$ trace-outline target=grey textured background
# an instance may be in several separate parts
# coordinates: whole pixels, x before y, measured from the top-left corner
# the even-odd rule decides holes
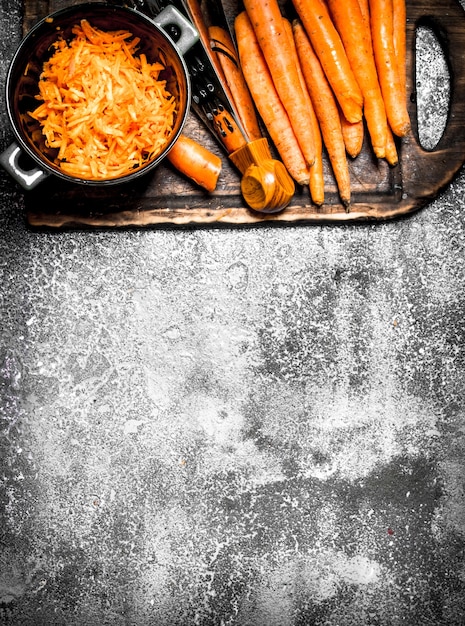
[[[436,201],[407,219],[382,224],[249,229],[34,233],[25,226],[23,193],[2,170],[0,223],[1,277],[0,404],[0,623],[17,626],[186,626],[395,626],[458,626],[465,623],[464,375],[465,179],[463,172]],[[418,77],[425,143],[440,133],[447,79],[427,32],[419,40],[427,71]],[[1,0],[1,85],[20,32],[20,2]],[[12,140],[2,99],[1,149]]]

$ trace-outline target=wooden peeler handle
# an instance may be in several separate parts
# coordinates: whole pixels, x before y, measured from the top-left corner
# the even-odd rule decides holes
[[[243,175],[241,182],[241,192],[248,205],[254,210],[269,213],[274,213],[283,210],[289,203],[295,193],[295,185],[287,170],[281,161],[272,158],[266,138],[260,138],[245,145],[229,155],[229,157]]]

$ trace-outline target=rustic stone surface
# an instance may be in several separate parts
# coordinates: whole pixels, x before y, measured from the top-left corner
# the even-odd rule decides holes
[[[37,233],[25,227],[23,194],[4,172],[0,172],[1,304],[0,401],[0,623],[9,625],[264,626],[460,625],[464,623],[465,444],[464,437],[465,178],[463,172],[436,201],[407,219],[374,225],[265,228],[247,230],[207,229]],[[0,62],[2,81],[19,33],[19,3],[2,2],[2,52]],[[2,105],[1,141],[4,148],[12,138]],[[425,113],[432,136],[439,122],[432,106]]]

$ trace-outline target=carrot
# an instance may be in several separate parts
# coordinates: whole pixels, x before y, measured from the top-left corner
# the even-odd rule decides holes
[[[369,0],[374,54],[380,83],[389,123],[394,134],[402,137],[406,135],[411,127],[403,88],[401,82],[394,46],[393,21],[393,0]]]
[[[349,63],[343,44],[330,16],[324,0],[293,0],[294,6],[298,13],[309,38],[346,118],[352,122],[359,122],[362,118],[363,96]]]
[[[406,35],[405,24],[406,20],[405,7],[405,1],[403,9],[399,6],[403,1],[395,0],[397,6],[394,10],[393,26],[394,30],[394,45],[399,68],[403,65],[405,66],[405,39]],[[388,125],[386,140],[385,157],[390,166],[394,166],[398,164],[398,158],[397,147],[390,126]],[[358,0],[362,12],[363,18],[370,23],[370,15],[369,0]],[[401,79],[401,86],[404,86],[404,82]]]
[[[394,138],[393,134],[390,128],[388,128],[387,139],[385,153],[385,157],[390,166],[394,166],[398,164],[398,156],[397,149]]]
[[[242,72],[236,52],[234,44],[229,34],[225,29],[215,26],[211,26],[208,31],[210,38],[211,49],[216,56],[222,68],[226,83],[228,87],[242,126],[250,142],[251,141],[258,139],[262,136],[259,126],[254,105]]]
[[[386,113],[377,73],[374,57],[369,22],[364,20],[358,0],[327,0],[330,13],[343,42],[350,64],[363,95],[364,103],[364,112],[373,149],[378,158],[383,158],[385,154],[387,123]]]
[[[83,20],[73,28],[74,38],[68,43],[62,39],[55,44],[55,51],[44,65],[40,79],[38,100],[43,102],[30,114],[41,124],[47,145],[57,149],[57,163],[65,173],[81,178],[99,180],[114,178],[128,174],[156,157],[166,146],[173,128],[176,111],[176,100],[166,89],[165,82],[158,79],[163,66],[159,63],[149,63],[144,55],[136,56],[138,41],[129,31],[103,31],[93,27],[88,21]]]
[[[393,0],[393,27],[394,49],[395,55],[397,62],[401,88],[403,93],[402,98],[406,103],[406,21],[407,17],[405,0]]]
[[[209,36],[208,29],[201,6],[201,0],[184,0],[181,3],[186,10],[191,22],[195,27],[199,34],[199,38],[202,43],[206,53],[215,68],[218,72],[219,76],[224,80],[224,76],[222,73],[222,69],[215,55],[211,51],[209,44]]]
[[[166,157],[176,169],[210,192],[214,191],[217,185],[217,182],[222,169],[222,162],[221,158],[194,140],[182,134],[181,134],[171,148]]]
[[[353,156],[352,151],[357,155],[361,150],[363,142],[364,129],[363,124],[360,124],[361,129],[356,127],[351,128],[349,124],[343,121],[342,126],[344,138],[349,155]],[[371,30],[369,6],[369,0],[358,0],[359,5],[363,19],[370,29],[370,37],[371,35]],[[388,138],[390,134],[389,124],[386,132],[387,138],[387,142],[389,143]]]
[[[310,193],[312,200],[316,205],[320,206],[324,203],[325,187],[324,181],[323,162],[323,147],[320,127],[306,83],[303,74],[295,43],[291,22],[287,19],[283,17],[283,24],[290,44],[293,57],[298,73],[299,81],[306,100],[313,128],[313,132],[315,139],[315,160],[310,170]]]
[[[304,77],[319,121],[324,144],[328,154],[336,181],[341,199],[344,205],[349,206],[351,197],[351,185],[345,147],[342,132],[337,102],[324,72],[322,66],[300,21],[294,19],[293,26],[294,38]]]
[[[309,183],[310,193],[313,203],[318,206],[324,205],[325,195],[324,167],[323,164],[323,154],[321,150],[316,154],[314,163],[310,170],[310,181]]]
[[[362,15],[363,18],[369,23],[370,19],[369,2],[369,0],[358,0],[359,5]]]
[[[287,37],[285,33],[281,11],[277,0],[245,0],[244,5],[251,22],[272,77],[277,93],[287,112],[297,140],[308,165],[312,165],[315,159],[315,148],[311,122],[295,65],[292,61],[292,55]]]
[[[364,136],[364,125],[363,120],[355,123],[348,122],[339,107],[339,110],[342,134],[347,154],[354,159],[358,156],[362,149]]]
[[[256,35],[246,11],[242,11],[236,18],[234,24],[240,62],[244,76],[260,116],[284,164],[292,178],[301,185],[309,185],[309,169],[306,163],[296,138],[287,113],[277,93],[269,70],[257,39]]]

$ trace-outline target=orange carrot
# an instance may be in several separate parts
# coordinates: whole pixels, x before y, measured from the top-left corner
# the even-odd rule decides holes
[[[228,32],[223,28],[216,26],[211,26],[208,30],[210,38],[211,49],[216,56],[222,68],[226,83],[228,87],[242,126],[250,142],[251,141],[258,139],[262,136],[259,126],[254,105],[249,91],[242,73],[234,44]]]
[[[303,73],[314,107],[320,126],[324,144],[326,148],[336,180],[340,196],[344,205],[349,206],[351,197],[351,186],[348,165],[337,103],[322,67],[301,22],[296,19],[293,23],[294,38]]]
[[[369,4],[369,0],[358,0],[358,1],[363,18],[369,23],[370,19]]]
[[[269,70],[260,47],[254,30],[247,13],[243,10],[236,18],[234,24],[240,62],[244,76],[258,111],[279,154],[289,173],[295,181],[302,185],[309,185],[309,170],[291,125],[286,111],[277,93]]]
[[[393,0],[393,28],[394,50],[397,63],[400,81],[400,86],[403,92],[402,97],[406,103],[406,18],[407,20],[405,0]]]
[[[306,83],[303,74],[294,39],[292,25],[288,19],[283,18],[284,27],[289,40],[293,57],[298,73],[299,81],[306,100],[313,128],[313,132],[315,139],[315,160],[310,170],[310,193],[312,200],[316,205],[321,206],[324,202],[325,191],[323,164],[323,147],[320,127]]]
[[[344,113],[345,117],[352,122],[359,122],[362,118],[363,96],[349,63],[343,44],[330,16],[324,0],[292,0],[308,36]]]
[[[315,205],[320,206],[324,204],[325,196],[324,165],[323,167],[323,155],[322,150],[316,153],[314,165],[310,169],[310,183],[309,181],[310,195],[312,200]]]
[[[390,166],[394,166],[398,164],[398,155],[394,137],[392,132],[390,128],[388,128],[386,147],[385,153],[386,151],[385,157]]]
[[[210,151],[202,145],[194,140],[182,134],[181,134],[173,145],[168,153],[167,158],[176,169],[210,192],[214,191],[217,185],[217,182],[222,169],[222,161],[220,157]]]
[[[245,0],[244,4],[270,72],[278,95],[286,110],[297,140],[308,165],[312,165],[315,159],[315,152],[314,139],[305,99],[300,85],[296,68],[293,62],[288,39],[285,33],[281,11],[277,0]]]
[[[73,28],[74,38],[68,43],[63,39],[58,41],[51,57],[44,65],[39,84],[40,92],[36,99],[44,101],[30,114],[40,122],[48,145],[58,149],[57,164],[66,173],[83,179],[104,180],[128,174],[155,158],[166,146],[172,130],[176,113],[176,100],[166,89],[165,82],[158,79],[163,66],[159,63],[149,63],[144,55],[136,56],[138,41],[129,31],[103,31],[93,27],[85,19]]]
[[[373,149],[377,158],[383,158],[385,154],[387,127],[387,120],[385,107],[379,83],[373,51],[370,26],[369,22],[364,20],[358,0],[327,0],[331,16],[341,37],[343,43],[354,74],[362,92],[364,101],[364,112]]]
[[[342,128],[348,154],[352,156],[358,155],[361,150],[363,143],[364,127],[363,123],[359,123],[358,128],[356,124],[353,128],[350,124],[344,120],[342,122]],[[371,30],[369,6],[369,0],[358,0],[359,5],[364,22],[367,24],[370,31],[370,37],[371,35]],[[387,138],[391,132],[388,124],[387,133]]]
[[[217,71],[221,79],[225,82],[225,78],[222,71],[222,68],[216,56],[212,52],[209,46],[209,39],[208,27],[204,17],[201,4],[201,0],[187,0],[182,2],[190,20],[195,27],[199,34],[200,41],[201,41],[208,57]]]
[[[340,109],[339,110],[342,134],[347,154],[354,159],[358,156],[362,149],[364,136],[364,125],[363,120],[355,123],[348,122]]]
[[[392,130],[397,136],[405,136],[410,128],[410,122],[395,53],[393,27],[393,0],[369,0],[373,46],[376,64],[388,120]],[[406,79],[403,76],[402,81]]]

